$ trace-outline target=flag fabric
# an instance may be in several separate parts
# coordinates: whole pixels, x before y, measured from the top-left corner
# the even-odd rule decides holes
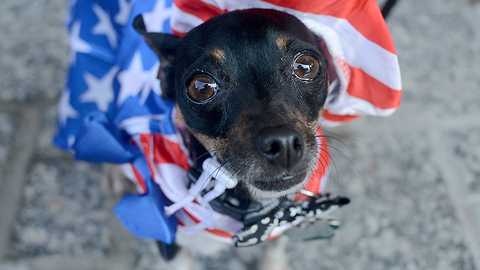
[[[323,40],[332,67],[330,92],[319,125],[332,126],[342,124],[364,115],[388,116],[400,105],[401,85],[398,61],[391,37],[375,0],[325,1],[250,0],[79,0],[71,2],[66,25],[69,34],[70,64],[67,83],[60,100],[58,115],[58,132],[53,141],[61,148],[74,152],[77,159],[95,162],[108,162],[122,164],[126,175],[137,184],[140,195],[127,195],[119,202],[114,211],[125,226],[137,236],[156,239],[168,243],[173,242],[178,224],[190,232],[200,231],[222,241],[230,243],[234,233],[242,227],[239,222],[210,209],[192,206],[202,206],[192,199],[172,215],[165,213],[165,207],[185,199],[189,194],[186,172],[192,165],[177,126],[174,104],[161,98],[160,83],[157,78],[159,60],[144,40],[131,26],[134,18],[142,13],[148,31],[169,33],[181,36],[194,27],[216,15],[236,9],[253,8],[267,8],[276,9],[295,15]],[[328,171],[328,152],[325,141],[321,141],[324,163],[318,165],[306,188],[316,194],[322,191]]]

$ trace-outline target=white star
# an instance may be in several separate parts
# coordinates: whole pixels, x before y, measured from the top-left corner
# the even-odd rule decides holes
[[[117,34],[115,30],[111,21],[111,19],[108,13],[101,8],[98,4],[93,4],[92,8],[98,19],[98,23],[94,26],[92,30],[92,34],[101,35],[105,35],[111,47],[115,49],[117,46]]]
[[[69,37],[70,53],[70,62],[73,66],[76,62],[76,54],[77,52],[82,53],[90,53],[91,49],[91,46],[85,41],[80,38],[81,21],[77,21],[73,23]]]
[[[80,102],[91,102],[96,103],[98,110],[105,112],[108,110],[109,104],[114,100],[113,80],[119,69],[116,65],[111,70],[100,79],[89,73],[84,74],[84,79],[88,87],[87,91],[83,93],[80,97]]]
[[[160,82],[156,77],[158,73],[159,64],[158,62],[148,71],[144,71],[141,56],[139,52],[137,52],[132,59],[129,68],[119,73],[118,78],[120,85],[120,90],[119,95],[117,100],[117,104],[122,104],[129,96],[135,97],[141,94],[140,100],[140,104],[144,104],[150,93],[151,92],[158,93],[156,94],[160,95]]]
[[[70,89],[65,89],[65,90],[62,95],[59,102],[59,106],[58,115],[59,121],[61,125],[65,125],[67,122],[67,118],[77,118],[78,116],[78,111],[75,110],[70,103],[70,93],[71,95]]]
[[[157,94],[157,95],[161,95],[160,81],[158,80],[157,75],[158,77],[159,61],[152,66],[152,67],[146,74],[146,80],[142,92],[141,100],[140,100],[142,104],[145,102],[148,97],[150,93],[150,91]]]
[[[114,21],[119,24],[124,25],[126,25],[128,22],[131,14],[131,10],[134,2],[136,1],[134,0],[131,1],[133,2],[129,3],[126,1],[128,0],[118,0],[119,10],[119,11],[115,16]]]
[[[118,78],[120,85],[119,95],[117,100],[117,104],[121,104],[130,96],[137,96],[141,90],[145,80],[145,76],[142,62],[140,53],[138,51],[132,59],[129,68],[119,73]]]
[[[157,1],[152,11],[144,13],[143,16],[146,27],[149,32],[162,32],[163,28],[163,23],[170,17],[171,13],[171,8],[165,8],[166,5],[165,0],[161,0]]]

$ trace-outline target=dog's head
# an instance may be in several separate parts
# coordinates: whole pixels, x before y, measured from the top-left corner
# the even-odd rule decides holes
[[[245,187],[254,199],[263,199],[281,196],[299,191],[308,180],[318,161],[319,149],[315,136],[318,125],[318,119],[326,99],[328,88],[327,70],[317,37],[313,34],[294,16],[276,10],[250,9],[230,12],[214,17],[190,31],[182,38],[165,34],[146,32],[142,17],[135,18],[134,26],[146,39],[161,61],[159,73],[163,93],[162,97],[176,102],[180,118],[186,123],[192,133],[208,150],[216,155],[224,165]]]

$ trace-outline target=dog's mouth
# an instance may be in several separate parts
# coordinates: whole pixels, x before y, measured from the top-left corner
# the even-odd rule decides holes
[[[279,192],[288,190],[298,185],[303,183],[306,179],[306,173],[302,173],[297,175],[293,175],[289,174],[277,179],[259,180],[252,181],[250,184],[257,189],[264,191],[274,191]]]

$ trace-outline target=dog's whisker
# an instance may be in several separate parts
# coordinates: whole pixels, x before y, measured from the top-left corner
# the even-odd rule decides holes
[[[323,138],[327,139],[328,142],[330,147],[334,147],[332,145],[331,139],[332,139],[342,144],[349,152],[353,157],[353,154],[347,144],[346,144],[341,140],[335,137],[336,136],[324,135],[314,135],[318,138]]]
[[[365,183],[369,186],[371,186],[370,185],[367,180],[360,171],[352,160],[348,157],[341,151],[337,148],[333,146],[330,144],[319,144],[328,146],[329,149],[334,150],[338,153],[349,162],[350,166],[351,164],[355,170],[360,176]],[[336,168],[335,160],[333,155],[327,152],[335,167]],[[324,138],[332,138],[336,139],[337,138],[331,137],[324,136],[326,137]],[[339,175],[338,172],[338,170],[336,170],[337,175]],[[348,150],[348,148],[343,142],[341,143],[347,147]],[[340,143],[341,141],[337,139]]]
[[[322,155],[322,153],[323,153],[327,154],[331,161],[335,170],[335,172],[337,176],[339,175],[338,168],[336,162],[336,161],[332,155],[327,151],[322,148],[321,146],[325,145],[323,144],[319,144],[319,147],[318,145],[321,154],[319,156],[317,160],[319,161],[323,168],[323,170],[326,170],[328,166],[330,169],[330,165],[325,165],[330,163],[325,159],[327,158]],[[323,162],[319,159],[322,158],[325,163],[321,163]],[[330,185],[330,181],[327,181],[327,185]]]

